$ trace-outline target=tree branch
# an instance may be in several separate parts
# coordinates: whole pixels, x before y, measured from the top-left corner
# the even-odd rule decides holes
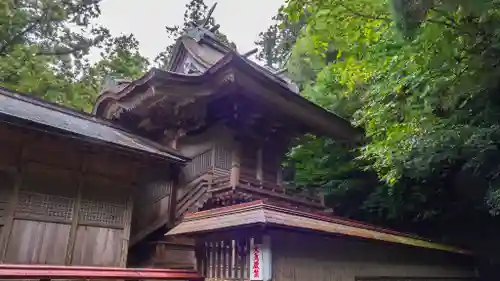
[[[377,20],[381,20],[390,23],[392,20],[390,18],[386,17],[376,16],[377,15],[364,14],[354,10],[352,8],[348,7],[342,3],[339,3],[339,5],[347,11],[356,16],[365,18],[370,19]]]
[[[85,45],[79,46],[72,48],[56,50],[46,51],[41,51],[36,53],[35,55],[38,56],[57,56],[68,55],[76,53],[80,51],[82,51],[91,47],[92,47],[92,44],[88,45]]]
[[[15,44],[19,40],[25,35],[34,30],[42,21],[45,18],[46,14],[45,14],[40,17],[32,22],[22,30],[4,43],[0,49],[0,56],[5,56],[7,51],[11,45]]]

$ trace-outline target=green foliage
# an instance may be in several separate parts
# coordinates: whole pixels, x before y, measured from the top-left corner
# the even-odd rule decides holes
[[[305,25],[306,19],[305,15],[302,16],[299,21],[290,21],[287,14],[284,11],[282,6],[278,11],[278,13],[272,19],[274,22],[266,31],[259,34],[259,39],[255,42],[259,49],[259,53],[257,54],[257,58],[265,63],[268,67],[280,68],[284,67],[295,43],[299,36],[300,32]]]
[[[329,201],[338,213],[432,236],[449,237],[456,240],[480,243],[477,238],[493,229],[488,224],[499,224],[496,215],[500,214],[500,169],[499,128],[500,101],[498,97],[500,52],[500,6],[494,1],[486,1],[322,0],[289,0],[284,10],[290,20],[300,20],[307,12],[307,24],[292,52],[300,59],[293,62],[303,88],[302,94],[317,103],[340,114],[365,130],[367,137],[364,146],[356,148],[347,147],[319,138],[308,139],[293,149],[290,157],[296,165],[296,182],[302,185],[324,186],[335,200]],[[477,225],[477,233],[465,235],[468,225]],[[327,56],[335,52],[335,58]]]
[[[91,111],[94,101],[99,92],[104,77],[109,74],[118,74],[122,76],[133,78],[141,74],[148,64],[147,60],[138,53],[138,43],[133,36],[127,34],[112,39],[107,29],[90,23],[100,15],[99,1],[63,1],[59,0],[25,1],[0,0],[0,79],[3,85],[24,92],[31,93],[45,99],[66,105],[80,110]],[[101,58],[97,63],[91,64],[87,61],[86,57],[91,47],[98,47],[102,49]]]

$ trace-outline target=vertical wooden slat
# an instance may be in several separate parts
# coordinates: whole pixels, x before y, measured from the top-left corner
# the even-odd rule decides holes
[[[220,252],[221,246],[221,242],[219,241],[218,240],[215,244],[216,246],[215,250],[216,254],[215,264],[216,268],[216,271],[215,278],[221,278],[221,256]]]
[[[236,246],[237,244],[236,250],[236,254],[237,258],[236,263],[237,261],[237,274],[236,279],[243,279],[243,267],[242,269],[243,263],[242,250],[244,246],[241,238],[240,237],[237,241]]]
[[[215,257],[215,251],[214,242],[210,242],[209,245],[210,256],[209,263],[209,272],[208,277],[210,278],[214,278],[215,276],[214,271],[215,273],[215,267],[214,263]]]
[[[202,255],[199,272],[201,275],[206,277],[207,275],[207,263],[208,259],[207,246],[207,242],[203,242],[201,252],[201,257]]]
[[[81,202],[82,191],[84,183],[86,168],[87,170],[87,158],[84,153],[81,153],[82,156],[80,165],[80,169],[78,174],[77,185],[77,195],[73,205],[73,209],[72,220],[68,242],[68,246],[66,252],[65,260],[65,264],[70,265],[72,262],[74,249],[76,238],[79,219],[79,215]]]
[[[127,263],[128,250],[129,246],[130,236],[131,226],[133,207],[133,196],[129,194],[126,206],[126,212],[124,218],[124,228],[122,232],[123,237],[122,238],[121,244],[122,248],[121,247],[120,266],[122,267],[126,267]]]
[[[225,275],[226,279],[232,278],[231,277],[231,254],[230,256],[231,250],[231,240],[226,240],[225,243],[225,266],[226,270]]]
[[[220,249],[221,257],[221,278],[225,279],[227,278],[226,271],[226,245],[225,240],[222,240],[220,246],[221,244],[221,251]]]
[[[243,260],[243,271],[242,273],[243,279],[249,279],[249,265],[250,261],[248,257],[249,249],[249,240],[250,239],[246,238],[244,240],[244,249],[242,254]]]
[[[233,239],[231,242],[231,257],[232,269],[232,273],[231,278],[236,279],[237,277],[237,267],[236,260],[237,262],[236,249],[236,240]]]

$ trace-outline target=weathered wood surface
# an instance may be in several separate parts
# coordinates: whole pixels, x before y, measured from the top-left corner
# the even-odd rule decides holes
[[[128,244],[132,206],[129,202],[139,171],[143,164],[139,159],[107,149],[82,144],[76,140],[70,140],[44,133],[31,131],[0,123],[0,261],[6,263],[45,264],[59,264],[123,266],[126,259],[127,249],[123,247],[123,243]]]
[[[282,230],[271,232],[273,262],[272,266],[273,280],[282,281],[316,280],[335,281],[350,281],[384,277],[378,280],[392,280],[383,278],[390,277],[401,280],[412,280],[417,277],[421,280],[436,280],[440,278],[447,280],[472,280],[475,275],[473,259],[469,256],[394,244],[344,237],[327,237],[311,233],[290,232]]]

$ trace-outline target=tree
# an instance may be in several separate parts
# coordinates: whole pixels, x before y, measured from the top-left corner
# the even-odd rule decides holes
[[[281,68],[285,67],[288,58],[299,36],[301,30],[305,25],[305,16],[295,23],[289,20],[287,15],[283,10],[283,5],[272,19],[274,23],[268,27],[268,29],[264,32],[259,33],[259,39],[255,42],[258,47],[259,45],[259,53],[257,54],[257,58],[265,63],[268,67]]]
[[[31,93],[45,99],[66,105],[77,109],[90,111],[103,79],[107,73],[134,77],[144,70],[148,61],[137,52],[138,43],[133,36],[120,36],[113,39],[104,27],[89,24],[100,15],[99,1],[56,0],[26,1],[0,0],[0,76],[3,85],[24,92]],[[91,47],[98,47],[103,48],[101,60],[94,65],[90,64],[85,58]]]
[[[338,59],[324,65],[302,94],[327,108],[341,111],[348,110],[343,115],[365,130],[367,136],[365,144],[343,157],[339,156],[338,148],[322,140],[311,145],[307,155],[297,154],[300,162],[297,173],[306,172],[313,167],[324,172],[321,178],[313,178],[303,184],[332,186],[334,194],[346,189],[357,196],[348,210],[359,208],[362,212],[354,215],[398,228],[465,244],[481,253],[493,253],[497,244],[492,237],[498,236],[500,187],[498,178],[500,174],[499,121],[498,79],[500,75],[498,65],[500,61],[499,42],[500,7],[493,1],[482,1],[489,5],[487,9],[467,6],[462,2],[456,1],[451,5],[445,1],[413,1],[418,4],[430,3],[421,10],[408,5],[405,13],[388,9],[389,1],[379,0],[346,0],[312,1],[290,0],[285,10],[291,20],[300,20],[308,10],[307,25],[299,40],[308,43],[294,48],[307,48],[301,53],[322,56],[334,45]],[[353,188],[339,187],[337,179],[343,180],[344,176],[337,170],[348,171],[350,161],[358,161],[355,167],[364,167],[364,175],[347,175],[349,179],[361,178],[366,187],[362,193]],[[376,181],[371,178],[372,174],[378,175]],[[406,5],[410,1],[398,1]],[[473,226],[475,233],[468,231]]]
[[[78,0],[58,0],[26,1],[0,0],[0,56],[6,56],[20,46],[25,46],[35,48],[34,55],[44,55],[48,56],[59,55],[70,55],[81,56],[87,53],[90,47],[97,45],[110,36],[108,30],[100,26],[90,25],[91,21],[100,15],[99,0],[82,1]],[[82,32],[72,31],[79,28]],[[76,27],[71,30],[70,25]],[[85,31],[89,36],[83,35]]]

